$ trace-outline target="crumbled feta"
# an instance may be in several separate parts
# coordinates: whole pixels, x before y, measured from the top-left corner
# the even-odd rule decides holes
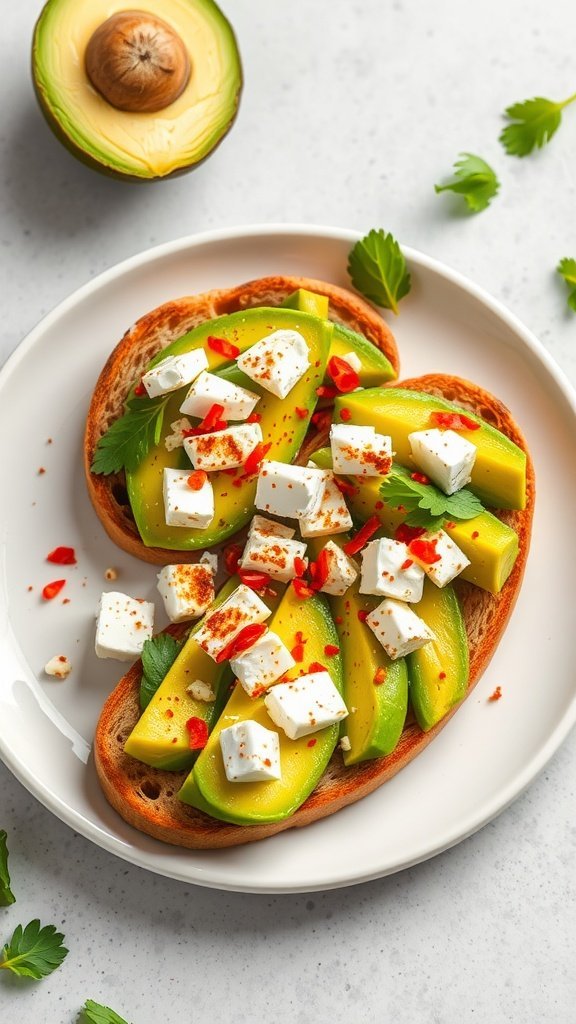
[[[197,349],[190,352],[167,357],[142,376],[142,383],[151,399],[176,390],[192,382],[209,365],[204,349]]]
[[[390,437],[376,433],[374,426],[359,426],[348,424],[332,424],[330,431],[330,441],[334,472],[338,474],[350,475],[373,476],[385,475],[389,470],[392,456],[392,443]]]
[[[318,731],[344,719],[348,714],[345,703],[327,671],[320,671],[300,676],[290,682],[275,684],[263,701],[273,722],[282,729],[290,739],[298,739]]]
[[[258,596],[248,587],[241,583],[226,601],[212,611],[207,613],[201,625],[193,636],[195,640],[209,656],[215,660],[224,647],[233,640],[244,627],[249,624],[257,624],[266,620],[271,614],[270,610]]]
[[[263,688],[267,688],[296,664],[290,652],[277,634],[269,630],[246,651],[230,661],[230,667],[246,692],[250,696],[256,696]]]
[[[213,487],[208,478],[199,490],[195,490],[188,485],[190,471],[175,469],[165,467],[163,481],[163,494],[166,524],[172,526],[195,528],[205,528],[212,522],[215,512]]]
[[[210,472],[242,466],[257,444],[262,443],[262,432],[258,423],[247,423],[230,427],[220,431],[189,437],[184,440],[184,448],[194,467]]]
[[[347,735],[343,735],[340,740],[339,744],[340,748],[343,752],[347,752],[351,750],[351,743],[350,739]]]
[[[104,578],[108,581],[115,581],[118,577],[118,571],[115,567],[110,567],[105,570],[104,574]]]
[[[192,425],[186,417],[183,417],[170,424],[172,433],[165,437],[165,449],[170,452],[178,448],[183,446],[185,435],[185,431],[191,430]]]
[[[433,482],[449,496],[464,487],[471,480],[471,473],[476,457],[477,447],[452,429],[443,431],[435,428],[429,430],[417,431],[408,435],[413,458],[418,468],[428,475]]]
[[[173,622],[182,622],[202,616],[212,603],[215,595],[212,571],[206,564],[198,564],[175,564],[164,566],[159,573],[157,586],[163,600],[167,616]]]
[[[352,527],[352,520],[343,495],[336,483],[334,473],[330,470],[321,470],[323,485],[319,504],[313,513],[300,518],[300,531],[303,537],[316,537],[336,534],[344,532]]]
[[[180,412],[200,418],[203,418],[214,404],[223,406],[222,418],[229,420],[246,420],[251,413],[261,397],[257,394],[208,372],[203,372],[194,382],[180,408]]]
[[[360,374],[362,367],[362,363],[360,359],[355,352],[351,351],[342,356],[341,358],[348,363],[349,366],[358,374]]]
[[[269,537],[274,536],[291,539],[295,534],[295,530],[285,525],[256,514],[253,516],[248,533],[249,538],[252,534],[257,533],[265,537]]]
[[[306,552],[306,543],[285,537],[261,535],[257,532],[252,532],[249,536],[239,563],[242,569],[264,572],[276,581],[286,583],[293,579],[297,574],[294,563],[296,557],[304,560]]]
[[[420,601],[422,597],[424,580],[424,570],[409,553],[406,544],[387,538],[383,538],[369,542],[362,551],[362,563],[360,593],[392,597],[398,600],[413,603]]]
[[[68,658],[63,655],[57,655],[49,660],[44,667],[44,671],[46,675],[61,679],[65,679],[69,675],[72,670],[72,666]]]
[[[305,338],[296,330],[277,330],[252,346],[237,359],[237,365],[248,377],[279,398],[284,399],[305,373],[309,365],[309,351]]]
[[[434,634],[423,621],[412,610],[407,604],[387,598],[367,615],[366,622],[391,659],[395,660],[408,654],[420,648],[430,641],[436,639]]]
[[[96,655],[101,658],[115,658],[122,661],[132,661],[141,654],[145,641],[152,636],[154,617],[154,604],[136,599],[119,592],[103,592],[100,599],[97,615],[95,647]]]
[[[332,541],[328,541],[324,548],[328,553],[328,575],[326,580],[320,588],[322,592],[337,596],[342,596],[356,580],[359,570],[356,562],[351,558],[336,544]]]
[[[321,499],[323,488],[323,471],[274,461],[263,461],[258,479],[255,501],[256,507],[263,511],[288,518],[301,518],[314,512]]]
[[[193,699],[207,703],[213,703],[216,699],[216,695],[211,685],[197,678],[186,687],[186,691]]]
[[[437,587],[444,587],[449,583],[469,565],[470,561],[455,543],[447,532],[440,530],[433,533],[427,533],[423,539],[427,541],[435,542],[435,550],[440,559],[436,562],[430,564],[414,559],[421,565],[424,572]]]
[[[200,556],[200,564],[207,565],[214,576],[218,573],[218,569],[219,561],[217,554],[206,551]]]
[[[280,752],[279,736],[275,731],[267,729],[255,721],[247,720],[235,724],[222,730],[220,734],[220,743],[226,776],[229,782],[251,782],[277,780],[281,778]]]

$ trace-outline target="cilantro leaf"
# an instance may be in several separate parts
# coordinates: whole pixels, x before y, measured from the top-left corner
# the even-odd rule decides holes
[[[170,669],[181,649],[185,641],[178,641],[169,634],[160,634],[150,639],[145,641],[141,657],[143,669],[143,673],[140,686],[140,704],[142,711],[146,708]]]
[[[440,529],[444,518],[466,520],[474,518],[484,511],[482,503],[472,492],[464,488],[449,496],[432,484],[424,484],[412,479],[410,472],[407,468],[394,464],[380,487],[380,492],[388,504],[394,508],[402,507],[409,513],[406,520],[408,525],[425,527],[428,531]]]
[[[53,972],[60,965],[69,952],[63,945],[64,936],[52,925],[41,927],[40,920],[34,919],[24,929],[21,924],[17,926],[9,943],[4,946],[0,963],[0,969],[5,968],[17,975],[29,977],[39,980]]]
[[[15,897],[10,887],[10,877],[8,867],[8,859],[7,834],[5,830],[0,830],[0,906],[8,906],[16,902]]]
[[[561,123],[563,109],[576,100],[576,93],[565,101],[557,102],[541,97],[537,97],[513,104],[505,110],[505,116],[510,122],[502,131],[499,140],[509,155],[523,157],[529,154],[536,148],[541,148],[552,139]]]
[[[559,274],[563,277],[567,285],[572,289],[569,294],[567,300],[569,307],[576,313],[576,259],[566,257],[561,259],[556,269]]]
[[[356,243],[349,254],[348,271],[353,285],[362,295],[383,307],[398,313],[398,302],[410,291],[411,282],[405,259],[398,243],[393,236],[382,229],[372,229],[366,236]]]
[[[158,444],[160,440],[167,398],[152,401],[132,399],[128,401],[125,414],[114,422],[98,442],[91,468],[92,473],[106,475],[119,472],[123,467],[132,472],[145,457],[151,448]]]
[[[107,1007],[92,1000],[88,999],[81,1011],[82,1015],[81,1019],[90,1022],[90,1024],[129,1024],[126,1020],[118,1015],[115,1011]]]
[[[470,211],[475,212],[480,212],[486,208],[499,190],[500,184],[494,171],[482,158],[469,153],[461,153],[459,158],[454,165],[454,180],[434,187],[437,194],[446,191],[450,191],[463,196]]]

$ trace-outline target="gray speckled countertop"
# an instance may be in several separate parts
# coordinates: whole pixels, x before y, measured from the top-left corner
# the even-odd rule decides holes
[[[88,278],[141,249],[184,234],[241,223],[275,221],[331,223],[363,229],[382,223],[401,240],[460,269],[503,301],[536,333],[574,383],[576,379],[576,320],[566,309],[564,288],[553,272],[559,257],[576,253],[575,200],[576,109],[569,111],[553,145],[529,161],[506,159],[497,142],[501,110],[510,102],[541,93],[560,99],[576,90],[573,50],[576,7],[563,0],[487,0],[480,6],[461,0],[366,0],[362,3],[230,0],[224,5],[239,35],[247,78],[238,124],[223,146],[196,173],[152,188],[128,186],[101,178],[76,163],[52,138],[35,107],[28,71],[30,36],[40,1],[23,0],[3,13],[1,234],[3,295],[0,358],[6,357],[41,316]],[[62,968],[40,984],[0,977],[1,1019],[19,1024],[71,1024],[87,996],[111,1005],[135,1024],[203,1020],[321,1022],[393,1021],[397,1024],[566,1022],[574,1016],[576,940],[574,882],[576,743],[572,735],[532,787],[498,819],[456,848],[416,868],[365,886],[322,894],[275,897],[237,895],[195,888],[148,874],[109,855],[74,833],[36,802],[4,768],[0,768],[0,826],[8,829],[17,906],[0,911],[2,944],[18,922],[37,916],[63,927],[71,954]],[[475,219],[457,214],[450,197],[435,197],[431,185],[445,175],[459,150],[477,151],[498,166],[502,196]]]

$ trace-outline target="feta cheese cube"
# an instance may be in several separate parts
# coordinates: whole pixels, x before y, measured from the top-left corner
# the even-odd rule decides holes
[[[132,661],[141,655],[145,641],[152,636],[154,617],[154,604],[136,599],[119,592],[103,592],[100,599],[97,615],[95,647],[96,655],[100,658],[113,658],[123,661]]]
[[[173,391],[190,383],[209,365],[204,349],[197,349],[189,352],[167,357],[142,376],[142,383],[151,399]]]
[[[241,584],[220,606],[207,613],[202,623],[194,635],[194,639],[214,661],[219,654],[239,633],[247,624],[257,624],[266,620],[272,614],[267,606],[249,587]]]
[[[301,518],[314,512],[321,499],[323,488],[323,471],[274,461],[264,461],[259,474],[255,500],[256,507],[263,511],[288,518]]]
[[[337,596],[343,595],[355,581],[358,575],[358,567],[356,562],[351,558],[334,542],[329,541],[324,548],[328,553],[328,576],[320,591]]]
[[[332,424],[330,431],[330,441],[334,473],[348,475],[375,476],[384,475],[389,471],[392,457],[392,443],[390,437],[376,433],[375,428],[371,426],[359,426],[348,424]]]
[[[189,471],[165,467],[163,481],[163,494],[166,524],[172,526],[195,528],[205,528],[212,522],[215,513],[213,487],[208,478],[199,490],[194,490],[188,485]]]
[[[470,480],[476,456],[476,446],[453,430],[444,430],[434,429],[412,432],[408,437],[414,461],[419,469],[429,476],[434,483],[449,496],[464,487]]]
[[[206,564],[176,564],[164,566],[158,575],[158,589],[163,600],[167,616],[173,622],[181,622],[196,618],[202,615],[212,603],[215,595],[212,571]]]
[[[247,720],[235,724],[222,730],[220,734],[220,743],[226,776],[229,782],[252,782],[276,780],[281,778],[280,752],[279,737],[275,731],[267,729],[255,721]]]
[[[186,686],[186,691],[193,699],[207,703],[214,703],[216,699],[216,695],[211,685],[199,679],[196,679]]]
[[[200,556],[200,564],[203,564],[209,567],[214,577],[218,572],[219,559],[217,554],[206,551]]]
[[[208,372],[203,372],[198,377],[190,389],[180,409],[185,414],[203,418],[214,404],[223,406],[223,418],[229,420],[246,420],[260,399],[259,395],[235,384]]]
[[[263,688],[267,688],[296,664],[290,652],[276,633],[268,630],[252,647],[235,658],[230,660],[230,667],[249,697],[257,695]]]
[[[269,537],[273,536],[291,539],[295,534],[295,530],[285,525],[256,514],[253,518],[250,525],[248,533],[248,538],[257,533],[264,537]]]
[[[184,431],[188,431],[191,429],[192,425],[186,417],[183,417],[171,423],[171,430],[174,432],[165,437],[165,446],[167,451],[172,451],[179,447],[182,447],[184,440]]]
[[[309,351],[305,338],[296,330],[277,330],[252,346],[237,359],[237,365],[248,377],[279,398],[284,399],[305,373],[309,365]]]
[[[57,655],[53,657],[45,664],[44,669],[45,674],[49,676],[65,680],[72,670],[72,664],[67,657],[63,655]]]
[[[355,352],[351,351],[343,355],[341,358],[348,363],[349,366],[358,374],[362,371],[362,363],[359,357]]]
[[[321,671],[300,676],[290,682],[277,684],[263,700],[273,722],[284,731],[288,738],[295,740],[325,728],[347,717],[348,711],[340,694],[327,671]]]
[[[424,571],[409,552],[406,544],[386,538],[382,538],[368,543],[362,553],[362,572],[359,592],[363,594],[373,594],[396,598],[397,600],[413,603],[420,601],[422,597],[424,580]]]
[[[210,472],[242,466],[257,444],[262,443],[262,432],[258,423],[247,423],[234,426],[220,431],[189,437],[184,440],[184,448],[195,468]]]
[[[352,527],[352,520],[343,495],[336,484],[334,473],[330,470],[321,470],[323,483],[320,501],[318,506],[313,513],[300,518],[300,532],[303,537],[316,537],[344,532]]]
[[[438,561],[430,564],[414,559],[421,565],[424,572],[436,586],[441,588],[447,585],[469,565],[470,561],[455,543],[447,532],[442,530],[432,533],[427,533],[423,539],[435,543],[436,554],[440,556]]]
[[[387,598],[367,615],[366,622],[391,659],[396,660],[420,648],[430,641],[436,639],[434,634],[423,621],[411,610],[407,604]]]
[[[289,538],[274,536],[264,536],[254,531],[248,538],[239,564],[242,569],[264,572],[276,581],[287,583],[297,575],[294,564],[295,557],[304,559],[306,552],[306,543]]]

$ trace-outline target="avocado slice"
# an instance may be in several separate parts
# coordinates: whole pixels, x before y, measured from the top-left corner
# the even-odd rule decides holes
[[[166,356],[205,346],[211,372],[225,370],[227,375],[262,396],[256,408],[261,418],[260,424],[264,441],[273,444],[266,458],[290,463],[302,444],[317,399],[316,388],[323,380],[332,329],[331,323],[303,313],[287,309],[259,307],[205,322],[167,347],[151,362],[151,366]],[[126,473],[127,489],[136,524],[144,544],[176,550],[202,550],[226,539],[246,524],[253,514],[256,479],[242,482],[241,486],[234,486],[231,476],[223,472],[211,473],[210,478],[214,489],[215,515],[211,524],[203,530],[166,526],[162,489],[164,467],[182,468],[191,464],[182,448],[167,452],[163,440],[170,431],[170,424],[182,415],[179,410],[188,389],[184,388],[171,394],[167,401],[161,439],[134,471]],[[227,365],[225,358],[205,345],[210,334],[231,341],[242,351],[278,329],[294,329],[300,332],[309,346],[310,368],[285,399],[280,400],[241,374],[235,363]],[[295,414],[296,406],[309,414],[303,418]]]
[[[238,684],[210,736],[207,744],[178,794],[181,800],[222,820],[245,825],[280,821],[292,815],[313,790],[323,773],[338,741],[339,725],[335,724],[315,734],[291,741],[272,721],[264,704],[264,698],[251,699]],[[294,647],[296,631],[301,630],[306,638],[306,663],[292,670],[289,676],[297,676],[299,668],[307,669],[312,662],[316,661],[326,666],[336,687],[342,692],[342,663],[339,655],[327,657],[323,650],[328,643],[338,645],[338,637],[326,600],[318,595],[303,601],[296,596],[293,588],[289,585],[270,623],[270,628],[275,631],[289,648]],[[231,783],[226,779],[219,739],[222,729],[245,719],[251,719],[279,734],[282,779],[266,782]]]
[[[115,75],[125,35],[122,27],[107,33],[105,45],[101,41],[95,67],[110,69],[112,87],[104,96],[88,75],[90,45],[103,25],[127,14],[105,0],[47,0],[37,22],[33,38],[32,71],[37,98],[50,127],[73,154],[92,168],[126,180],[153,180],[190,170],[207,157],[228,131],[236,115],[242,83],[241,62],[232,27],[213,0],[164,0],[156,6],[164,29],[170,36],[169,48],[172,56],[172,44],[188,58],[189,76],[183,74],[180,94],[167,92],[165,106],[152,110],[145,104],[147,84],[136,90],[136,105],[131,109],[120,109],[115,103],[125,102],[116,95],[123,74]],[[142,19],[139,40],[137,24],[131,31],[136,53],[143,39],[142,61],[147,53],[154,59],[155,16],[149,11],[129,11]],[[160,66],[159,76],[169,81],[178,69],[177,62],[167,75]]]
[[[401,464],[415,469],[407,436],[412,432],[430,428],[430,414],[435,411],[461,412],[478,422],[481,428],[473,431],[461,431],[462,435],[476,446],[477,454],[469,487],[485,504],[498,508],[524,509],[526,504],[526,454],[502,433],[479,417],[444,399],[407,389],[391,387],[372,389],[337,397],[334,406],[334,422],[341,422],[340,411],[346,407],[350,415],[346,422],[361,425],[373,425],[379,433],[391,436],[397,461]]]
[[[324,319],[328,319],[329,301],[327,296],[307,290],[308,289],[299,288],[288,296],[282,303],[282,307],[303,311]]]
[[[439,589],[426,579],[422,600],[412,606],[415,613],[421,617],[434,633],[437,638],[407,656],[410,696],[411,704],[418,723],[423,731],[427,731],[435,725],[466,695],[469,673],[469,655],[467,637],[460,606],[452,585]]]

